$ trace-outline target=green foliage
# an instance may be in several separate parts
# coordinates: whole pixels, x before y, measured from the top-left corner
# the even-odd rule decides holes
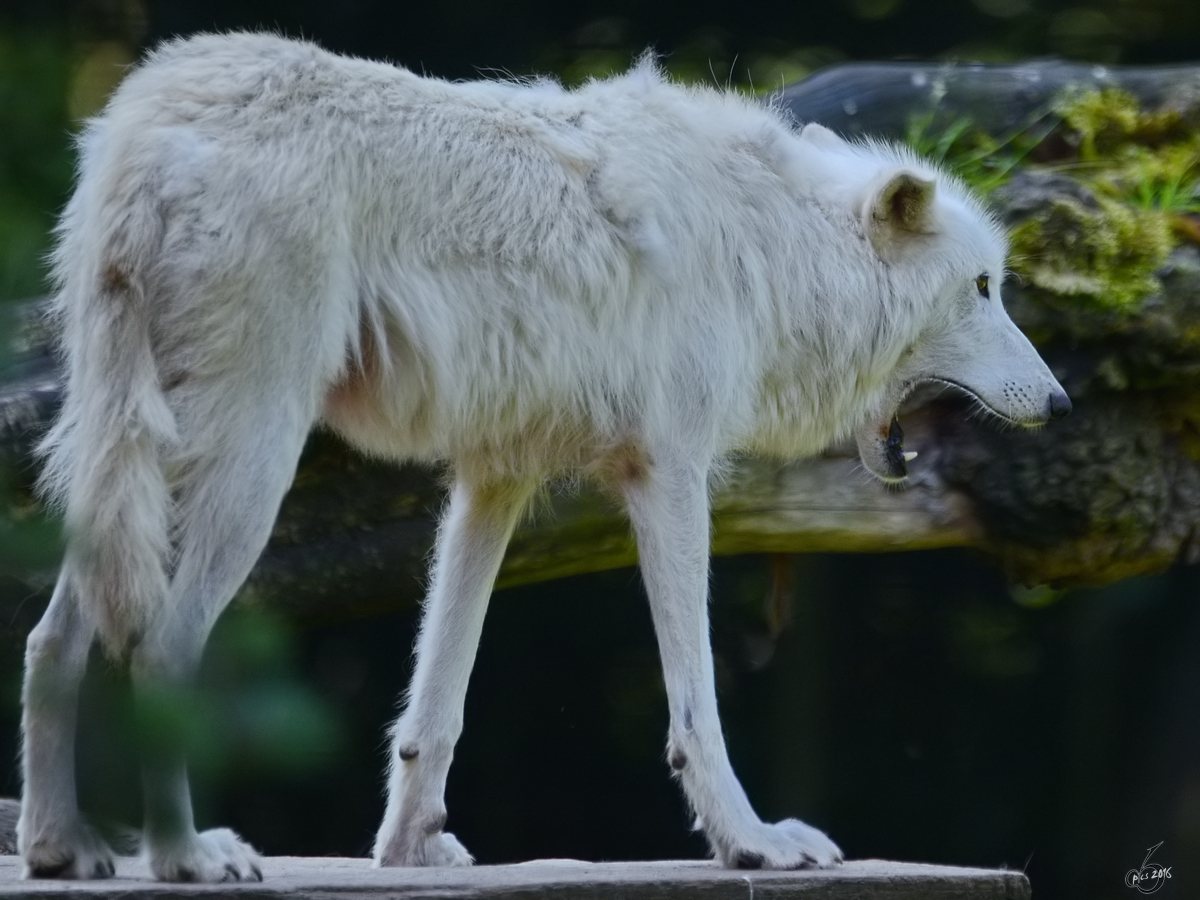
[[[68,105],[72,67],[70,46],[64,29],[19,27],[7,22],[0,30],[0,381],[14,362],[12,338],[18,328],[9,301],[33,297],[45,292],[45,255],[49,248],[54,217],[68,193],[72,175],[71,126]],[[0,573],[40,582],[56,563],[61,551],[57,525],[35,504],[28,488],[29,472],[6,471],[0,465]]]
[[[24,581],[45,581],[60,559],[62,549],[59,523],[34,501],[29,492],[11,484],[12,479],[0,468],[0,497],[4,502],[0,510],[0,573],[13,575]]]
[[[904,140],[921,155],[943,165],[973,187],[985,194],[1006,183],[1016,169],[1058,124],[1057,118],[1046,112],[1037,113],[1019,127],[1000,137],[994,137],[967,116],[957,117],[947,123],[941,123],[934,110],[910,117]]]
[[[57,31],[8,28],[0,29],[0,153],[0,300],[32,297],[44,291],[44,259],[55,214],[65,200],[71,182],[72,160],[68,101],[71,71],[71,52],[65,36]]]
[[[1059,162],[1057,168],[1077,179],[1096,198],[1093,209],[1062,199],[1014,230],[1014,251],[1024,257],[1017,266],[1035,284],[1060,295],[1085,297],[1101,307],[1126,313],[1139,309],[1142,301],[1162,289],[1156,274],[1179,241],[1181,217],[1200,211],[1200,137],[1190,130],[1178,110],[1146,111],[1130,93],[1114,88],[1064,91],[1055,101],[1054,108],[1062,118],[1064,144],[1075,149],[1075,156]]]
[[[0,455],[0,577],[10,576],[27,585],[48,582],[61,556],[60,523],[35,499],[31,487],[33,472],[30,467],[18,469],[5,463],[5,458]],[[19,326],[11,304],[0,302],[0,384],[4,383],[15,361],[10,338]]]
[[[1134,144],[1123,148],[1118,159],[1112,161],[1109,171],[1105,172],[1097,179],[1104,191],[1144,210],[1153,210],[1174,216],[1200,213],[1200,135],[1154,150]]]
[[[1123,90],[1109,88],[1103,90],[1069,91],[1057,98],[1055,106],[1062,116],[1068,142],[1077,148],[1078,160],[1067,168],[1075,172],[1095,190],[1145,210],[1155,210],[1168,214],[1200,213],[1200,135],[1190,128],[1179,110],[1143,111],[1133,96]]]
[[[1156,274],[1182,236],[1200,233],[1190,216],[1200,213],[1200,139],[1177,110],[1145,111],[1130,93],[1116,89],[1068,90],[1060,94],[1045,111],[1005,136],[993,137],[965,117],[942,123],[932,112],[911,119],[906,139],[918,152],[940,163],[986,195],[1007,182],[1019,166],[1042,167],[1077,180],[1089,202],[1071,197],[1055,197],[1012,227],[1012,268],[1029,283],[1052,294],[1075,299],[1103,309],[1125,313],[1139,309],[1143,300],[1162,289]]]
[[[1068,129],[1074,136],[1079,160],[1086,162],[1097,161],[1102,151],[1110,153],[1115,145],[1126,141],[1138,130],[1138,102],[1127,92],[1116,89],[1097,90],[1093,89],[1079,90],[1067,89],[1055,101],[1054,106]]]
[[[239,773],[258,771],[299,774],[323,769],[340,750],[340,724],[335,709],[296,677],[293,654],[296,638],[287,621],[245,603],[230,610],[220,622],[207,651],[203,677],[196,687],[163,686],[139,699],[136,712],[138,732],[150,747],[176,747],[184,749],[191,769],[199,779],[217,780]]]

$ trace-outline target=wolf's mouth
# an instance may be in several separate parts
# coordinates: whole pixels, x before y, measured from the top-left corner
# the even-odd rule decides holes
[[[886,483],[900,483],[908,477],[907,464],[918,455],[915,451],[905,451],[903,432],[895,412],[887,419],[866,424],[856,435],[860,459],[869,472]]]
[[[864,465],[873,475],[887,483],[899,483],[908,477],[907,464],[917,457],[917,452],[904,450],[904,436],[898,417],[901,405],[917,388],[926,385],[937,385],[955,389],[975,404],[983,413],[1007,424],[1024,428],[1035,428],[1046,423],[1047,417],[1043,416],[1035,420],[1018,418],[1003,412],[984,400],[981,395],[957,380],[941,376],[927,376],[904,383],[884,408],[891,410],[890,415],[873,419],[856,434],[860,457]]]
[[[888,430],[888,434],[884,446],[889,472],[894,478],[907,478],[907,463],[917,457],[917,451],[904,451],[903,446],[904,436],[897,417],[893,416]]]
[[[938,376],[931,376],[908,386],[909,393],[920,384],[937,384],[953,388],[967,397],[982,411],[1006,424],[1028,429],[1035,429],[1047,423],[1044,418],[1033,421],[1019,419],[1002,412],[986,401],[975,391],[958,381],[949,378]]]
[[[869,472],[886,483],[899,483],[908,478],[908,463],[918,456],[918,452],[904,449],[904,434],[898,418],[901,405],[920,385],[933,381],[946,385],[953,384],[943,379],[920,378],[902,383],[883,408],[889,412],[886,417],[873,418],[855,435],[861,461]]]

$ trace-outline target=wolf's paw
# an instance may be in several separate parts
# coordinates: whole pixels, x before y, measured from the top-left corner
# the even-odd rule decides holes
[[[213,829],[197,834],[193,833],[165,846],[150,847],[150,867],[155,877],[163,881],[212,883],[238,881],[262,881],[259,854],[229,829]]]
[[[394,867],[417,866],[426,867],[449,866],[471,866],[474,861],[471,855],[452,833],[438,831],[431,834],[425,834],[408,846],[395,849],[391,846],[376,859],[376,865],[382,867]]]
[[[795,819],[786,819],[774,824],[762,823],[750,835],[739,835],[728,845],[716,847],[716,855],[723,865],[730,868],[757,869],[794,869],[829,868],[841,862],[844,856],[839,848],[821,831]]]
[[[115,871],[112,851],[93,826],[79,818],[70,824],[58,827],[51,833],[44,833],[32,838],[26,844],[24,827],[22,827],[21,853],[25,864],[23,874],[25,878],[94,879],[111,878]]]

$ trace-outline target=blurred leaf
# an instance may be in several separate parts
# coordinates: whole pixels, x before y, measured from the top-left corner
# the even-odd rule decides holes
[[[44,292],[44,256],[50,245],[50,232],[54,216],[66,198],[72,175],[71,124],[67,110],[72,64],[69,44],[63,30],[7,26],[0,30],[0,153],[0,300],[29,297]]]
[[[189,760],[189,768],[201,778],[221,779],[236,771],[279,771],[299,774],[321,768],[341,747],[340,717],[328,701],[298,679],[293,657],[297,638],[287,621],[253,607],[233,607],[220,622],[210,642],[201,679],[196,686],[158,685],[139,698],[137,713],[139,732],[152,749],[181,748]]]

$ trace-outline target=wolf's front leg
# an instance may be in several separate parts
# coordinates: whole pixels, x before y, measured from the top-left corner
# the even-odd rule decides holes
[[[455,485],[441,524],[431,578],[416,650],[416,663],[405,710],[392,729],[387,807],[374,847],[374,862],[380,866],[424,866],[469,865],[473,859],[453,835],[444,831],[446,816],[444,790],[455,744],[461,732],[465,697],[491,590],[508,541],[533,487],[525,484],[472,485],[461,479]]]
[[[663,665],[670,712],[668,757],[716,857],[726,866],[749,868],[796,868],[832,866],[843,858],[840,850],[824,833],[792,818],[775,824],[763,823],[753,810],[729,763],[718,715],[708,621],[709,514],[706,467],[688,459],[671,459],[660,453],[652,466],[640,471],[622,485],[639,548],[640,565],[648,593]]]

